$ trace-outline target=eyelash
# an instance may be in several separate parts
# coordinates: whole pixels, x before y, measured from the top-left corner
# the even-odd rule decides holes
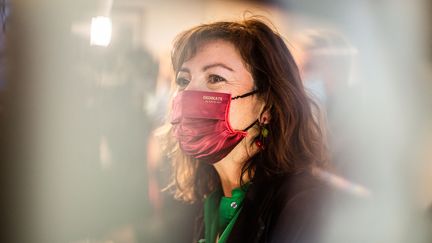
[[[215,84],[221,82],[225,82],[226,80],[226,79],[218,75],[214,74],[210,74],[208,77],[208,83],[211,84]],[[176,79],[176,81],[177,85],[181,88],[185,88],[190,82],[191,81],[185,78],[180,77]]]
[[[184,78],[180,78],[182,77],[176,79],[176,81],[177,85],[181,88],[185,88],[190,82],[188,79]]]
[[[213,84],[226,81],[226,79],[218,75],[212,74],[210,76],[209,74],[208,81],[209,83]],[[216,80],[213,79],[218,79]]]

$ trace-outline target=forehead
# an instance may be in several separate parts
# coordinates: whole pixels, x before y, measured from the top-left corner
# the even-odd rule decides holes
[[[238,50],[235,45],[228,41],[220,39],[210,40],[199,43],[196,47],[195,51],[190,58],[183,62],[182,67],[187,67],[193,65],[205,65],[211,62],[221,62],[232,65],[232,68],[245,68],[244,62]]]

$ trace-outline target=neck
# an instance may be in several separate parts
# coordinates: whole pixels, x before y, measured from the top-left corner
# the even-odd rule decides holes
[[[230,161],[224,159],[214,165],[215,168],[219,176],[224,195],[226,197],[231,197],[232,195],[232,190],[239,187],[240,185],[241,168],[241,164],[234,163]]]
[[[259,148],[249,144],[255,144],[250,141],[257,136],[258,130],[256,129],[249,129],[246,138],[240,143],[224,158],[218,162],[213,165],[217,172],[219,176],[224,194],[225,197],[232,197],[232,190],[240,186],[240,178],[242,175],[241,171],[244,164],[254,155],[259,152]],[[248,182],[251,178],[250,179],[247,174],[242,178],[244,182]]]

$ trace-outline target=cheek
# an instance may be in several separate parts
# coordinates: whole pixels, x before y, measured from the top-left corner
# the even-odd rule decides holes
[[[242,130],[246,128],[252,124],[258,117],[258,110],[250,98],[244,101],[238,100],[231,102],[229,113],[229,120],[231,127],[235,130]]]

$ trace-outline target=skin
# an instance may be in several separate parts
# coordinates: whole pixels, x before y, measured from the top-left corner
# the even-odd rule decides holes
[[[250,72],[247,68],[240,54],[232,43],[222,40],[214,40],[201,45],[196,54],[190,59],[184,62],[176,78],[180,90],[192,90],[230,93],[233,97],[247,93],[254,90],[254,81]],[[253,126],[247,131],[248,135],[224,158],[220,161],[214,164],[214,166],[220,178],[225,197],[231,197],[233,189],[239,187],[239,179],[241,175],[241,169],[244,163],[260,150],[253,142],[259,131],[258,126]],[[243,130],[257,120],[264,121],[269,121],[269,115],[267,111],[260,116],[265,104],[263,100],[259,99],[255,94],[244,98],[232,100],[229,113],[229,121],[233,129],[238,130]],[[250,178],[242,178],[247,182]]]

